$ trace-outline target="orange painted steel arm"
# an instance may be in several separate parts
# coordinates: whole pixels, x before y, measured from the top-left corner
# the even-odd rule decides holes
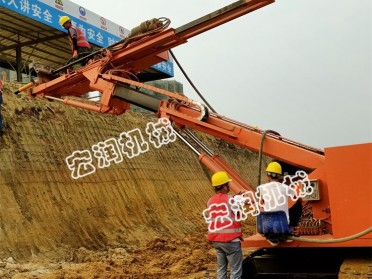
[[[166,117],[180,126],[184,126],[212,135],[225,141],[239,145],[252,151],[258,152],[263,131],[249,128],[226,118],[222,119],[222,116],[214,114],[210,115],[205,121],[197,120],[200,112],[192,108],[184,106],[180,106],[176,108],[169,102],[163,101],[159,107],[158,117]],[[323,151],[319,150],[302,145],[279,136],[270,135],[265,138],[262,153],[270,157],[300,168],[307,170],[313,170],[325,163]]]
[[[274,0],[242,0],[231,4],[225,7],[198,19],[176,29],[176,34],[184,39],[187,39],[200,34],[211,29],[230,21],[270,4],[274,2]]]
[[[241,176],[226,163],[218,156],[217,155],[211,156],[208,155],[204,153],[202,153],[198,158],[200,162],[204,165],[213,173],[220,171],[226,171],[229,175],[229,176],[232,180],[229,186],[230,186],[231,190],[236,193],[250,191],[254,191],[251,186],[246,183]]]

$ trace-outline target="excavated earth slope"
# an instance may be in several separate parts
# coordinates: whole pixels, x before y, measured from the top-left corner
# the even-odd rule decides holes
[[[74,151],[89,149],[96,143],[112,138],[119,139],[119,134],[138,128],[145,134],[146,123],[158,121],[153,116],[131,111],[119,116],[109,116],[81,110],[45,100],[13,95],[11,85],[7,84],[4,93],[3,116],[6,130],[0,142],[0,278],[71,278],[201,278],[201,274],[215,261],[215,257],[206,240],[206,225],[201,214],[209,197],[213,194],[209,181],[209,173],[198,161],[195,155],[179,140],[157,149],[151,146],[149,151],[131,159],[126,158],[122,163],[112,163],[108,168],[98,168],[98,162],[93,162],[97,169],[94,173],[79,179],[73,179],[65,161]],[[212,149],[223,155],[242,176],[253,185],[257,175],[257,156],[249,151],[240,149],[205,135],[200,135]],[[249,234],[254,230],[253,221],[249,221],[245,231]]]

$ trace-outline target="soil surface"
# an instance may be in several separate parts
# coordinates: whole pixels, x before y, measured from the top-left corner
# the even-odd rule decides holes
[[[215,255],[206,239],[206,225],[201,213],[205,208],[208,199],[213,193],[210,183],[210,173],[198,161],[196,156],[179,140],[157,148],[151,145],[148,151],[132,158],[125,158],[119,163],[112,162],[104,168],[99,168],[99,160],[91,162],[96,168],[95,172],[78,179],[73,179],[71,170],[67,167],[66,158],[76,151],[91,150],[93,145],[113,138],[118,139],[121,133],[138,129],[145,135],[146,123],[158,121],[153,115],[131,110],[120,116],[101,115],[41,99],[12,94],[18,86],[13,84],[5,84],[3,112],[5,131],[0,142],[0,278],[203,278],[207,271],[214,269]],[[202,134],[197,135],[213,150],[222,155],[249,183],[254,184],[257,176],[257,155],[248,151]],[[254,219],[245,223],[245,236],[253,235],[255,228]]]
[[[176,240],[168,240],[157,238],[136,249],[118,247],[99,252],[87,250],[86,248],[81,248],[71,251],[70,259],[55,262],[49,261],[32,260],[27,263],[17,263],[10,258],[2,263],[3,267],[1,278],[109,278],[204,278],[205,272],[209,268],[214,267],[215,255],[209,244],[205,240],[204,233],[199,235],[191,236]]]

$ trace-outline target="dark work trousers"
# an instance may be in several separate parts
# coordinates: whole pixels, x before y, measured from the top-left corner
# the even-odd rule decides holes
[[[71,63],[79,59],[88,55],[92,52],[91,49],[83,47],[79,47],[77,48],[78,56],[77,58],[73,58],[70,60],[70,64]],[[73,68],[76,69],[86,65],[90,58],[86,58],[88,59],[84,59],[80,62],[74,65]]]
[[[302,207],[302,202],[298,201],[290,208],[289,209],[289,217],[290,221],[289,225],[290,227],[294,227],[298,226],[302,212],[303,206]]]

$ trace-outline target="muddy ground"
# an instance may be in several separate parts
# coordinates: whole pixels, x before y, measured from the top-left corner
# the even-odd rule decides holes
[[[209,269],[214,267],[215,256],[207,242],[203,241],[205,234],[194,235],[182,239],[168,240],[157,238],[149,242],[145,245],[137,249],[128,247],[124,248],[119,247],[100,252],[92,251],[82,248],[71,251],[70,258],[65,261],[57,261],[57,262],[33,260],[31,262],[20,264],[9,259],[1,264],[4,267],[0,278],[109,278],[204,278],[205,272]]]
[[[12,260],[11,258],[0,263],[4,267],[0,273],[2,278],[46,278],[50,279],[71,278],[170,278],[180,278],[188,279],[195,278],[215,278],[215,253],[209,244],[205,239],[205,233],[200,233],[180,239],[168,240],[157,238],[138,248],[114,248],[104,251],[90,251],[84,248],[71,251],[70,258],[64,261],[34,260],[27,263],[18,263]]]

